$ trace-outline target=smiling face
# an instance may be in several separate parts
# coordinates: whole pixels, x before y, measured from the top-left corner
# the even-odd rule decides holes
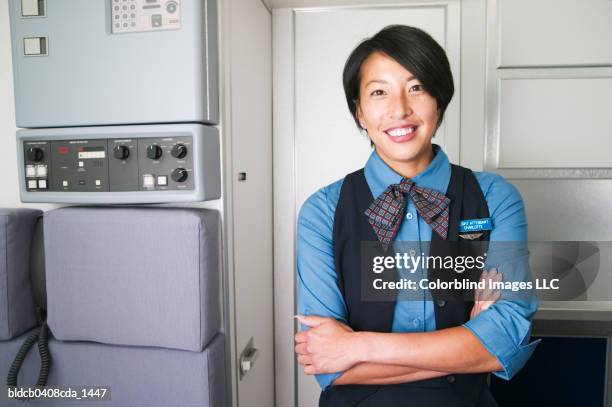
[[[379,156],[392,168],[404,176],[412,177],[426,168],[433,156],[431,140],[437,128],[439,115],[436,99],[424,90],[419,80],[395,60],[380,52],[374,52],[362,63],[357,116],[360,123],[367,132]]]

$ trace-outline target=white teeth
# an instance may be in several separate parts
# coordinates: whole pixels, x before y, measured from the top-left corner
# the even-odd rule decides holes
[[[393,137],[398,137],[406,135],[411,133],[417,128],[415,127],[409,127],[407,128],[399,128],[388,131],[386,133]]]

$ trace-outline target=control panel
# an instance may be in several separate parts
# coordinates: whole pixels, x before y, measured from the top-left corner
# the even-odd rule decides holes
[[[193,144],[190,137],[170,137],[166,138],[128,139],[61,140],[48,142],[42,141],[24,141],[24,158],[27,187],[28,191],[124,191],[147,190],[170,190],[193,189],[193,177],[188,175],[193,172],[192,158],[190,152]]]
[[[180,0],[111,0],[112,30],[113,33],[138,32],[174,29],[179,29],[181,20],[180,15]]]
[[[133,127],[113,129],[111,134],[100,133],[99,128],[82,128],[80,132],[70,129],[25,130],[18,132],[22,160],[22,200],[29,197],[36,202],[86,202],[97,203],[164,202],[176,199],[176,193],[186,193],[190,196],[182,200],[197,200],[219,198],[219,145],[216,129],[195,124],[191,125],[166,125],[182,128],[182,131],[159,131],[165,126],[155,126],[155,134],[147,131],[136,132]],[[63,133],[64,137],[55,137],[49,134],[40,137],[44,132]],[[36,199],[35,195],[43,195],[44,200]],[[189,126],[198,131],[188,131]],[[153,126],[136,126],[141,128]]]

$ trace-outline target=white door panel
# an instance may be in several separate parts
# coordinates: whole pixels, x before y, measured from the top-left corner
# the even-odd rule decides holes
[[[251,370],[241,378],[238,359],[231,369],[236,376],[238,395],[237,405],[241,407],[274,406],[273,271],[272,220],[272,143],[271,102],[272,96],[271,69],[271,15],[261,2],[248,0],[235,0],[226,4],[229,19],[228,52],[228,74],[231,78],[231,88],[227,89],[231,114],[225,122],[232,134],[231,143],[226,143],[231,157],[229,178],[232,186],[232,206],[233,258],[234,278],[233,285],[235,306],[236,358],[240,356],[252,339],[252,347],[258,350],[258,356]],[[239,173],[245,173],[241,179]]]
[[[537,241],[612,241],[612,219],[607,215],[612,207],[612,182],[608,180],[510,180],[520,190],[526,207],[530,240]]]
[[[612,167],[612,138],[609,133],[612,128],[612,117],[610,113],[609,96],[612,92],[612,75],[607,77],[525,78],[501,79],[500,84],[500,113],[499,168],[591,168]]]
[[[612,1],[606,0],[495,0],[499,11],[496,16],[501,27],[500,40],[500,65],[504,67],[530,66],[607,65],[612,64],[612,48],[606,39],[612,38]]]

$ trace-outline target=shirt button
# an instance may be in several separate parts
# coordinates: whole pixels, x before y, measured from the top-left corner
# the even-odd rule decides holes
[[[413,214],[410,212],[409,211],[406,215],[406,218],[410,220],[413,218]]]
[[[451,375],[450,375],[446,377],[447,382],[450,383],[454,383],[455,381],[455,376]]]
[[[417,318],[416,317],[413,321],[414,326],[417,327],[419,326],[420,322],[421,321]]]
[[[416,251],[413,249],[412,248],[409,252],[410,256],[413,257],[416,255]]]
[[[443,300],[437,300],[437,305],[440,307],[444,307],[446,305],[446,301],[442,299]]]

